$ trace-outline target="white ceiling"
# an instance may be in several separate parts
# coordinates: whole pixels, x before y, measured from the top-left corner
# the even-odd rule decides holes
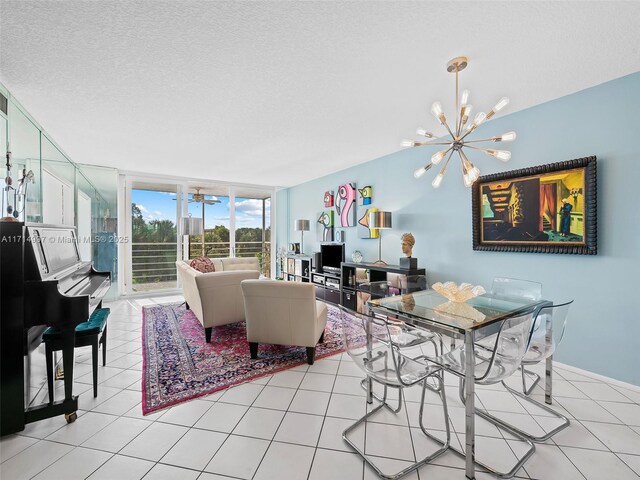
[[[0,80],[76,162],[119,167],[127,170],[278,186],[292,185],[399,150],[399,140],[412,135],[418,125],[435,129],[436,122],[428,112],[432,101],[439,99],[448,112],[453,101],[453,78],[444,67],[453,56],[467,55],[471,65],[460,75],[463,86],[470,89],[476,110],[489,108],[504,94],[511,98],[507,114],[640,70],[640,2],[380,2],[46,1],[1,1]]]

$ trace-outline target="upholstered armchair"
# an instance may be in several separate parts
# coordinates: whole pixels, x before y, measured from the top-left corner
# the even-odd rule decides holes
[[[306,347],[307,359],[308,364],[312,365],[315,357],[315,348],[318,342],[322,343],[324,339],[324,333],[327,317],[327,308],[325,304],[315,299],[315,286],[309,283],[303,283],[266,280],[244,280],[241,284],[244,299],[247,339],[250,348],[251,358],[256,359],[259,343],[263,343]]]

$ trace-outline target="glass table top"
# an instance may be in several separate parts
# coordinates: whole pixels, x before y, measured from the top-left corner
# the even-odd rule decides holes
[[[435,324],[445,328],[462,332],[479,329],[509,317],[531,312],[548,302],[544,301],[534,301],[520,298],[495,296],[488,293],[474,298],[462,303],[451,302],[433,290],[426,290],[408,294],[382,298],[367,302],[374,311],[390,315],[395,315],[412,320],[417,324],[423,322],[429,325]]]

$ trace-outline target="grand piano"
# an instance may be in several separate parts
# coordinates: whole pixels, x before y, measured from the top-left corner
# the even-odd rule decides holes
[[[0,233],[0,436],[23,430],[26,424],[43,419],[64,414],[69,423],[77,418],[78,400],[72,392],[76,325],[86,321],[94,310],[101,307],[102,301],[110,286],[110,273],[96,271],[90,262],[81,262],[75,228],[66,226],[57,226],[16,222],[0,222]],[[30,353],[40,344],[42,332],[49,326],[57,327],[60,331],[63,345],[64,399],[31,407],[27,405],[25,390],[25,370]]]

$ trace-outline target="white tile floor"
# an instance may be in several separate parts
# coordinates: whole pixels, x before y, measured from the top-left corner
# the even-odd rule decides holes
[[[360,372],[344,354],[293,369],[146,416],[141,415],[140,373],[142,368],[141,339],[141,306],[156,302],[166,303],[179,298],[160,297],[153,299],[120,301],[110,304],[108,365],[100,368],[98,399],[92,397],[89,351],[78,351],[75,392],[80,395],[78,421],[68,425],[59,417],[31,424],[21,433],[0,440],[0,477],[4,480],[37,479],[146,480],[175,479],[219,480],[224,479],[289,480],[375,479],[375,474],[341,439],[341,432],[366,411],[364,392],[358,386]],[[545,479],[640,479],[640,390],[628,389],[557,367],[554,380],[554,407],[571,418],[571,426],[538,447],[532,459],[517,474],[518,478]],[[398,471],[420,454],[425,455],[436,446],[417,427],[420,391],[409,389],[400,415],[385,412],[352,435],[367,451],[384,471]],[[538,432],[553,427],[556,420],[498,387],[477,388],[478,404],[512,422]],[[522,444],[486,421],[476,420],[478,458],[506,468],[522,450]],[[405,479],[464,479],[463,460],[450,451]],[[464,410],[457,397],[456,378],[445,377],[455,444],[464,443]],[[438,436],[443,436],[444,424],[438,398],[429,394],[424,418]],[[543,400],[542,390],[538,388],[534,397]],[[494,478],[480,471],[478,479]],[[57,396],[63,384],[58,381]]]

